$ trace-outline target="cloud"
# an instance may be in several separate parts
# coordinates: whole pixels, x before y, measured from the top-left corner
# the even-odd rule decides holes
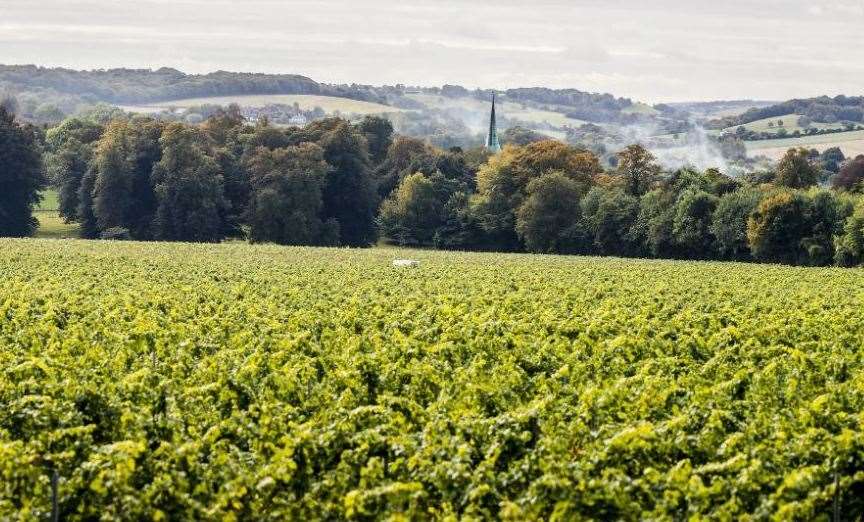
[[[519,0],[436,0],[243,0],[139,0],[132,2],[109,0],[0,0],[0,45],[5,63],[32,63],[82,68],[172,66],[196,73],[219,69],[306,74],[321,81],[431,85],[456,82],[471,87],[509,87],[531,85],[578,88],[651,101],[745,98],[781,99],[799,96],[859,92],[864,75],[864,47],[850,45],[848,35],[858,33],[864,14],[864,0],[723,0],[653,0],[649,3],[636,0],[537,0],[529,4]]]

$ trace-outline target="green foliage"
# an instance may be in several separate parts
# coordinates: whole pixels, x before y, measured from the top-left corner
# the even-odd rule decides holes
[[[639,200],[618,187],[610,189],[599,187],[593,187],[581,202],[581,210],[583,217],[584,228],[596,251],[605,255],[627,256],[638,253],[638,246],[630,232],[636,222],[639,212]]]
[[[602,172],[598,158],[592,153],[554,141],[542,141],[523,147],[507,146],[502,153],[492,157],[479,171],[477,177],[478,195],[475,202],[476,215],[484,230],[493,237],[497,238],[500,245],[505,248],[513,248],[519,244],[514,232],[516,224],[516,213],[524,201],[528,184],[533,180],[546,174],[559,173],[574,182],[580,195],[586,194],[594,182],[594,177]]]
[[[164,125],[153,120],[141,119],[137,120],[116,120],[110,123],[96,145],[90,167],[93,190],[79,201],[84,206],[92,199],[92,209],[80,209],[79,219],[84,220],[91,212],[95,219],[96,227],[100,230],[117,227],[128,229],[134,239],[150,239],[153,235],[151,229],[156,210],[157,202],[151,177],[154,167],[161,157],[160,138]],[[82,178],[82,191],[85,182]],[[91,228],[85,225],[84,230]]]
[[[851,201],[840,199],[830,192],[819,190],[808,193],[783,191],[767,197],[761,201],[749,219],[747,232],[750,248],[755,258],[761,260],[793,264],[822,265],[830,264],[834,257],[833,238],[842,231],[844,222],[852,212]]]
[[[431,244],[437,229],[441,223],[442,212],[445,201],[441,201],[436,192],[434,183],[420,172],[405,178],[391,197],[384,201],[380,210],[379,220],[382,234],[392,239],[401,245],[418,245]]]
[[[748,220],[759,204],[763,196],[762,192],[757,189],[746,187],[724,195],[718,201],[710,229],[711,233],[716,239],[716,249],[722,258],[733,259],[746,259],[750,253],[747,234]]]
[[[642,251],[656,257],[675,257],[679,256],[679,250],[673,237],[673,228],[675,217],[675,194],[661,189],[655,189],[645,194],[640,198],[638,215],[629,232],[629,238],[636,242]]]
[[[836,249],[835,258],[836,263],[841,266],[856,266],[864,263],[864,201],[859,201],[852,215],[846,222],[842,233],[835,238]]]
[[[49,180],[59,191],[59,213],[68,222],[78,221],[79,193],[82,181],[93,159],[94,144],[100,139],[104,129],[101,125],[78,119],[69,119],[46,132],[46,143],[49,149],[45,155],[45,162]]]
[[[542,141],[549,140],[549,137],[527,128],[517,126],[513,126],[502,133],[501,138],[502,143],[506,145],[507,144],[523,146]]]
[[[718,197],[703,191],[690,189],[681,194],[675,206],[672,230],[672,234],[675,241],[690,258],[711,259],[715,239],[711,231],[713,215],[718,203]]]
[[[325,219],[339,222],[340,244],[355,247],[368,247],[377,241],[376,211],[378,204],[378,197],[375,190],[375,184],[370,171],[368,148],[365,137],[345,120],[333,118],[312,123],[293,139],[316,142],[324,151],[324,158],[332,167],[328,172],[323,195]]]
[[[447,219],[458,219],[453,213],[458,213],[457,209],[447,207],[462,199],[453,200],[454,196],[461,193],[467,196],[464,185],[456,181],[445,178],[440,172],[427,177],[420,172],[405,178],[395,192],[382,203],[379,216],[379,222],[382,234],[402,245],[431,245],[435,243],[462,243],[460,239],[447,237],[452,234],[458,235],[464,232],[464,227],[454,222],[449,223],[453,230],[446,229]]]
[[[617,154],[618,159],[616,175],[618,182],[626,193],[632,196],[638,197],[650,191],[658,181],[661,173],[661,167],[656,162],[656,158],[646,149],[640,145],[630,145]]]
[[[0,520],[41,520],[50,517],[50,470],[58,469],[61,520],[641,520],[818,520],[831,518],[835,497],[845,520],[864,516],[864,439],[861,435],[864,391],[862,280],[858,271],[750,265],[415,251],[310,249],[271,246],[5,241],[0,247]],[[416,258],[422,265],[411,272],[392,269],[394,256]]]
[[[579,203],[581,192],[577,183],[560,173],[552,172],[531,181],[526,188],[527,197],[517,211],[516,231],[528,251],[539,253],[573,252],[579,249],[574,240],[579,237],[580,212]]]
[[[339,236],[338,222],[324,223],[321,218],[323,207],[322,195],[325,178],[329,167],[323,157],[323,150],[317,145],[306,143],[298,146],[272,150],[261,147],[250,160],[250,169],[252,193],[247,218],[250,228],[250,242],[271,242],[289,245],[337,245]]]
[[[776,177],[774,183],[779,186],[798,189],[810,187],[817,184],[821,175],[820,169],[811,162],[808,149],[800,148],[798,149],[790,149],[779,162],[776,171]]]
[[[32,235],[38,223],[33,214],[33,210],[40,200],[40,192],[47,184],[42,168],[41,152],[37,143],[34,129],[17,123],[12,115],[0,106],[0,237],[22,237]]]
[[[379,116],[366,116],[357,126],[366,139],[368,146],[370,160],[373,165],[378,165],[383,162],[386,157],[393,140],[394,129],[392,123],[388,120]]]
[[[831,186],[835,189],[852,192],[864,192],[864,156],[859,155],[842,166],[837,174],[831,178]]]
[[[159,141],[161,149],[161,159],[153,167],[152,180],[157,202],[156,212],[153,221],[153,233],[156,240],[177,241],[216,242],[222,240],[224,230],[222,219],[225,207],[223,180],[218,164],[215,160],[202,133],[197,129],[180,124],[172,124],[165,128]]]

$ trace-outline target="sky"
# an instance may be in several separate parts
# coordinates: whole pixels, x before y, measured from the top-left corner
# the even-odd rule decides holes
[[[218,70],[301,74],[322,82],[438,86],[448,83],[474,88],[551,87],[610,93],[652,103],[731,99],[780,100],[826,94],[864,95],[864,0],[618,0],[233,0],[0,0],[0,63],[57,66],[85,69],[121,67],[146,68],[172,67],[194,74]]]

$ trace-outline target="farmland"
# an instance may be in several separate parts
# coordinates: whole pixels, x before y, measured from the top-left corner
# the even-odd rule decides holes
[[[767,132],[776,134],[784,130],[789,133],[793,133],[796,131],[803,132],[809,128],[822,129],[843,129],[845,125],[841,123],[812,122],[809,127],[804,127],[798,124],[802,115],[793,114],[774,118],[768,118],[741,125],[747,130],[757,132]],[[738,126],[726,128],[723,132],[735,132]],[[777,125],[781,120],[784,125]]]
[[[191,107],[206,105],[216,105],[225,106],[234,103],[244,107],[259,108],[269,105],[292,105],[296,103],[304,110],[309,110],[319,107],[328,113],[355,114],[380,114],[401,112],[401,109],[385,105],[352,99],[329,96],[307,95],[239,95],[235,96],[208,97],[177,100],[148,105],[126,106],[120,107],[126,111],[139,113],[150,114],[177,109],[187,109]]]
[[[864,514],[864,281],[859,270],[790,268],[778,266],[374,249],[365,251],[257,246],[25,240],[0,240],[0,442],[0,519],[46,519],[50,508],[50,473],[58,470],[61,519],[373,519],[402,516],[407,519],[676,519],[697,518],[812,519],[831,514],[834,503],[850,521]],[[419,259],[420,268],[394,269],[393,258]]]
[[[789,148],[798,147],[815,148],[821,152],[828,148],[839,147],[847,157],[854,157],[864,153],[864,131],[852,131],[838,133],[792,138],[746,142],[747,150],[750,155],[764,155],[773,159],[780,159]]]

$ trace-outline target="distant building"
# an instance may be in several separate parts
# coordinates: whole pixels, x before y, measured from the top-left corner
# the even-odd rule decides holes
[[[494,153],[498,153],[502,150],[499,139],[497,129],[495,102],[495,95],[493,92],[489,132],[487,136],[485,147],[488,150]]]

